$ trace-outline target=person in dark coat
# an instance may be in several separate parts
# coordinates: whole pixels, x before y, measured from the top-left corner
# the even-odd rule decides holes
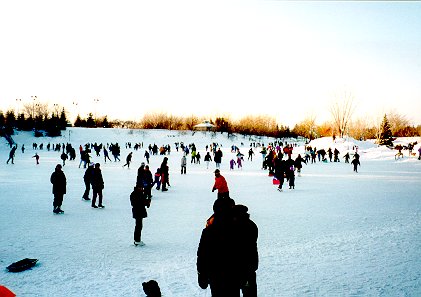
[[[290,189],[295,187],[295,183],[294,166],[294,160],[289,156],[287,160],[285,162],[285,173],[287,180],[289,183],[289,185]]]
[[[104,183],[102,174],[99,163],[96,163],[93,172],[91,180],[91,182],[93,193],[92,204],[91,204],[93,208],[103,208],[104,206],[102,202],[103,198],[103,194],[102,192],[104,188]],[[98,195],[98,206],[96,206],[96,199]]]
[[[214,213],[212,217],[208,220],[208,224],[202,232],[197,252],[197,261],[198,283],[201,288],[205,289],[210,285],[212,296],[216,297],[221,296],[239,296],[240,289],[238,276],[236,273],[235,248],[235,244],[233,236],[233,228],[232,209],[235,204],[231,198],[225,199],[217,199],[214,203],[213,207]]]
[[[329,161],[332,162],[332,159],[333,153],[331,148],[329,148],[327,152],[329,157]]]
[[[150,199],[148,199],[145,192],[144,193],[144,188],[140,185],[136,185],[133,191],[130,196],[130,200],[132,208],[132,215],[135,220],[134,239],[134,245],[137,246],[139,245],[142,246],[145,244],[141,241],[141,233],[143,226],[143,218],[147,218],[147,212],[145,207],[149,208],[150,204]]]
[[[68,158],[67,154],[64,152],[60,155],[62,156],[60,157],[63,163],[63,166],[65,166],[65,162]]]
[[[144,186],[145,176],[145,164],[146,163],[142,162],[139,168],[138,167],[136,182],[136,186]]]
[[[236,256],[237,254],[238,263],[237,261],[240,281],[240,289],[245,297],[257,297],[257,291],[256,272],[258,268],[258,251],[257,247],[258,231],[258,227],[250,218],[247,207],[243,205],[234,205],[233,210],[234,230],[236,231],[234,235],[235,241],[238,247]]]
[[[218,149],[214,154],[214,161],[216,165],[216,168],[220,168],[220,165],[222,161],[223,154],[220,148],[218,148]]]
[[[161,190],[164,191],[168,191],[167,186],[168,184],[169,186],[169,168],[167,164],[168,160],[168,158],[166,157],[164,157],[163,162],[162,162],[160,167],[161,173]]]
[[[300,154],[298,154],[298,155],[294,162],[294,165],[297,170],[298,174],[298,176],[301,176],[301,173],[302,163],[306,163],[304,159],[302,158]]]
[[[348,151],[344,156],[345,162],[345,163],[349,163],[350,155]]]
[[[154,180],[152,174],[150,170],[149,165],[146,165],[144,171],[144,190],[146,195],[148,199],[152,198],[151,191],[152,186],[153,188]]]
[[[274,160],[274,174],[275,178],[279,180],[279,182],[278,191],[282,192],[283,191],[282,186],[283,188],[284,179],[286,170],[285,165],[285,161],[281,159],[278,155]]]
[[[340,162],[339,155],[340,152],[339,151],[336,147],[334,150],[334,162]]]
[[[132,158],[132,154],[134,153],[130,152],[127,156],[126,158],[126,162],[123,166],[123,167],[127,166],[129,169],[130,165]]]
[[[52,192],[54,194],[53,207],[54,207],[53,212],[57,214],[59,213],[63,213],[63,211],[61,210],[64,194],[66,194],[66,177],[63,171],[62,170],[62,166],[61,164],[57,164],[55,168],[55,170],[52,174],[50,178],[50,181],[53,185]]]
[[[94,169],[94,167],[93,163],[90,163],[84,174],[83,181],[84,179],[85,187],[85,191],[82,197],[85,200],[90,200],[89,195],[90,190],[91,186],[91,181]]]
[[[209,166],[210,161],[212,161],[212,160],[211,156],[209,152],[207,152],[204,158],[204,160],[206,164],[206,167],[208,170]]]
[[[353,171],[358,173],[357,169],[358,165],[362,166],[360,164],[359,157],[355,157],[354,155],[354,159],[351,162],[353,166]]]
[[[209,285],[213,297],[222,297],[240,296],[240,290],[242,290],[244,296],[248,296],[253,297],[257,296],[256,273],[258,266],[257,239],[258,230],[256,225],[250,220],[245,206],[235,206],[235,201],[230,198],[226,199],[217,199],[214,204],[214,215],[208,220],[206,228],[202,232],[197,254],[198,283],[202,289],[206,289]]]
[[[16,145],[13,147],[12,148],[9,153],[9,158],[6,163],[8,164],[11,159],[11,163],[14,164],[14,160],[15,154],[17,147],[17,145]]]

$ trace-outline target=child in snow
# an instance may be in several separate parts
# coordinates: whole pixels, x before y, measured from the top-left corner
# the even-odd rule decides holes
[[[156,185],[156,189],[159,190],[160,190],[161,184],[161,172],[160,168],[157,168],[156,173],[154,175],[154,181],[153,185],[157,184]]]
[[[231,159],[230,162],[230,170],[234,170],[234,165],[235,167],[236,163],[234,159]]]
[[[237,163],[238,169],[242,169],[242,157],[237,157]]]

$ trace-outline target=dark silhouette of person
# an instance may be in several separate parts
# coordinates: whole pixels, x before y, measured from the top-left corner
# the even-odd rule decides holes
[[[257,296],[256,273],[258,266],[257,239],[258,230],[256,225],[250,219],[245,206],[235,206],[234,200],[230,198],[224,199],[217,199],[213,206],[214,214],[208,219],[206,228],[203,229],[197,253],[197,259],[198,281],[200,287],[205,290],[209,285],[213,297],[239,297],[242,290],[244,296]]]
[[[66,194],[66,177],[63,171],[62,170],[62,166],[61,164],[57,164],[55,168],[55,170],[52,174],[50,178],[50,182],[52,183],[53,187],[52,192],[54,196],[53,204],[54,210],[53,208],[53,212],[57,214],[59,213],[63,213],[63,211],[61,210],[64,194]]]

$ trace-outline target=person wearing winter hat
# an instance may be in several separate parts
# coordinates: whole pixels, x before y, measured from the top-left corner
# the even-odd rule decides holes
[[[215,176],[215,181],[212,191],[213,193],[216,189],[218,191],[217,196],[218,199],[223,198],[229,198],[229,189],[225,177],[220,174],[220,170],[218,169],[217,168],[214,172]]]
[[[52,193],[53,191],[54,197],[53,205],[54,209],[53,211],[55,214],[64,213],[61,209],[62,204],[63,200],[64,194],[66,194],[66,177],[63,171],[62,170],[62,166],[61,164],[57,164],[55,168],[55,170],[52,174],[50,178],[50,180],[53,186]]]

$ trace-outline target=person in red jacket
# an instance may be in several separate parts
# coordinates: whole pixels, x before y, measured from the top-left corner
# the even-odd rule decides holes
[[[218,199],[223,198],[229,198],[229,189],[226,181],[224,177],[220,174],[220,170],[218,169],[217,169],[214,171],[215,175],[215,182],[211,192],[213,192],[216,190],[218,190],[217,197]]]

